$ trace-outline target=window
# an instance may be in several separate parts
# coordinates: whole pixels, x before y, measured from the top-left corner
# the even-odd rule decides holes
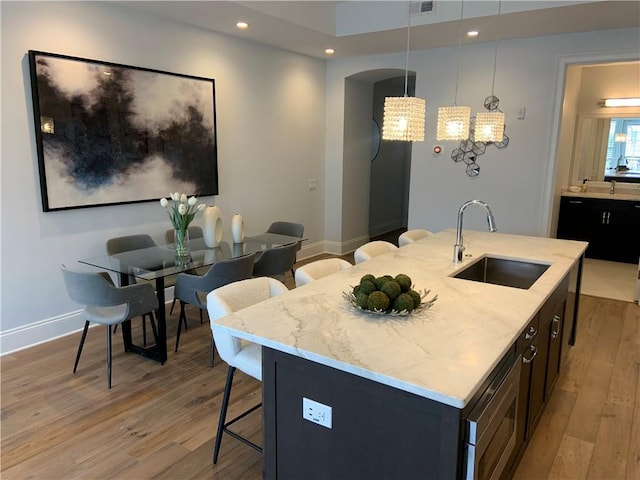
[[[607,157],[606,162],[607,170],[626,167],[630,171],[640,172],[640,119],[636,118],[615,118],[611,120],[607,148]],[[625,139],[616,141],[616,134],[623,134]]]

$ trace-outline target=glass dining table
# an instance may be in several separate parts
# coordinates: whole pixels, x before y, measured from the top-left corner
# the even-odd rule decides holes
[[[133,341],[130,320],[123,322],[122,329],[124,347],[126,352],[133,352],[157,361],[163,364],[167,359],[167,348],[165,300],[165,279],[170,276],[208,266],[220,261],[250,254],[257,254],[271,248],[304,240],[299,237],[269,233],[245,236],[243,243],[222,241],[218,247],[208,248],[203,238],[191,239],[189,243],[190,254],[188,258],[177,259],[172,245],[160,245],[153,247],[114,254],[95,257],[79,260],[80,263],[119,274],[120,285],[128,285],[139,281],[155,281],[155,289],[160,307],[157,312],[157,342],[153,345],[148,346],[135,345]]]

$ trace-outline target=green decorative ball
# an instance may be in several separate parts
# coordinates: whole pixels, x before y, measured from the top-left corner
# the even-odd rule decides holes
[[[410,290],[406,293],[413,299],[414,307],[415,308],[417,308],[421,303],[421,296],[417,291],[413,290]]]
[[[368,297],[367,304],[367,308],[370,310],[386,311],[389,306],[390,302],[388,296],[384,293],[380,291],[373,291]]]
[[[411,295],[405,293],[401,293],[396,298],[393,303],[393,309],[399,312],[405,311],[410,312],[414,309],[414,300]]]
[[[394,279],[400,286],[402,290],[403,294],[404,293],[408,292],[411,288],[412,283],[412,279],[407,275],[402,273],[397,275]]]
[[[368,299],[369,295],[362,293],[360,293],[356,295],[356,305],[361,308],[366,309],[368,308]]]
[[[373,281],[367,280],[363,280],[365,281],[362,281],[359,287],[359,292],[357,293],[363,293],[368,295],[377,290],[377,288]]]
[[[388,278],[384,276],[376,277],[374,282],[377,289],[380,290],[384,284],[385,283],[389,281],[389,279]]]
[[[361,283],[366,280],[371,281],[375,281],[375,276],[371,274],[366,274],[361,278],[360,283]]]
[[[390,280],[384,283],[380,289],[383,292],[388,296],[390,301],[392,301],[402,293],[401,287],[395,280]]]

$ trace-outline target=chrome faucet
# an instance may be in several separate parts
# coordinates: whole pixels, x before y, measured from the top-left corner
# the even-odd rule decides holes
[[[458,212],[457,223],[456,242],[454,246],[454,257],[453,262],[456,263],[462,261],[464,248],[462,232],[463,216],[464,210],[470,205],[475,204],[481,206],[486,211],[488,224],[490,232],[494,232],[497,230],[492,212],[488,204],[480,200],[475,199],[466,202],[461,206]]]
[[[616,181],[615,180],[611,180],[610,183],[610,188],[609,193],[611,194],[615,194]]]

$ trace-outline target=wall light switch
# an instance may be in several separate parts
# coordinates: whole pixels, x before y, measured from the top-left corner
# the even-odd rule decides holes
[[[313,191],[317,189],[317,180],[315,179],[309,179],[308,182],[308,189],[309,191]]]
[[[302,405],[303,415],[303,419],[330,429],[332,428],[332,407],[326,405],[307,398],[303,397]]]
[[[518,112],[517,119],[525,119],[526,115],[526,107],[521,107]]]

